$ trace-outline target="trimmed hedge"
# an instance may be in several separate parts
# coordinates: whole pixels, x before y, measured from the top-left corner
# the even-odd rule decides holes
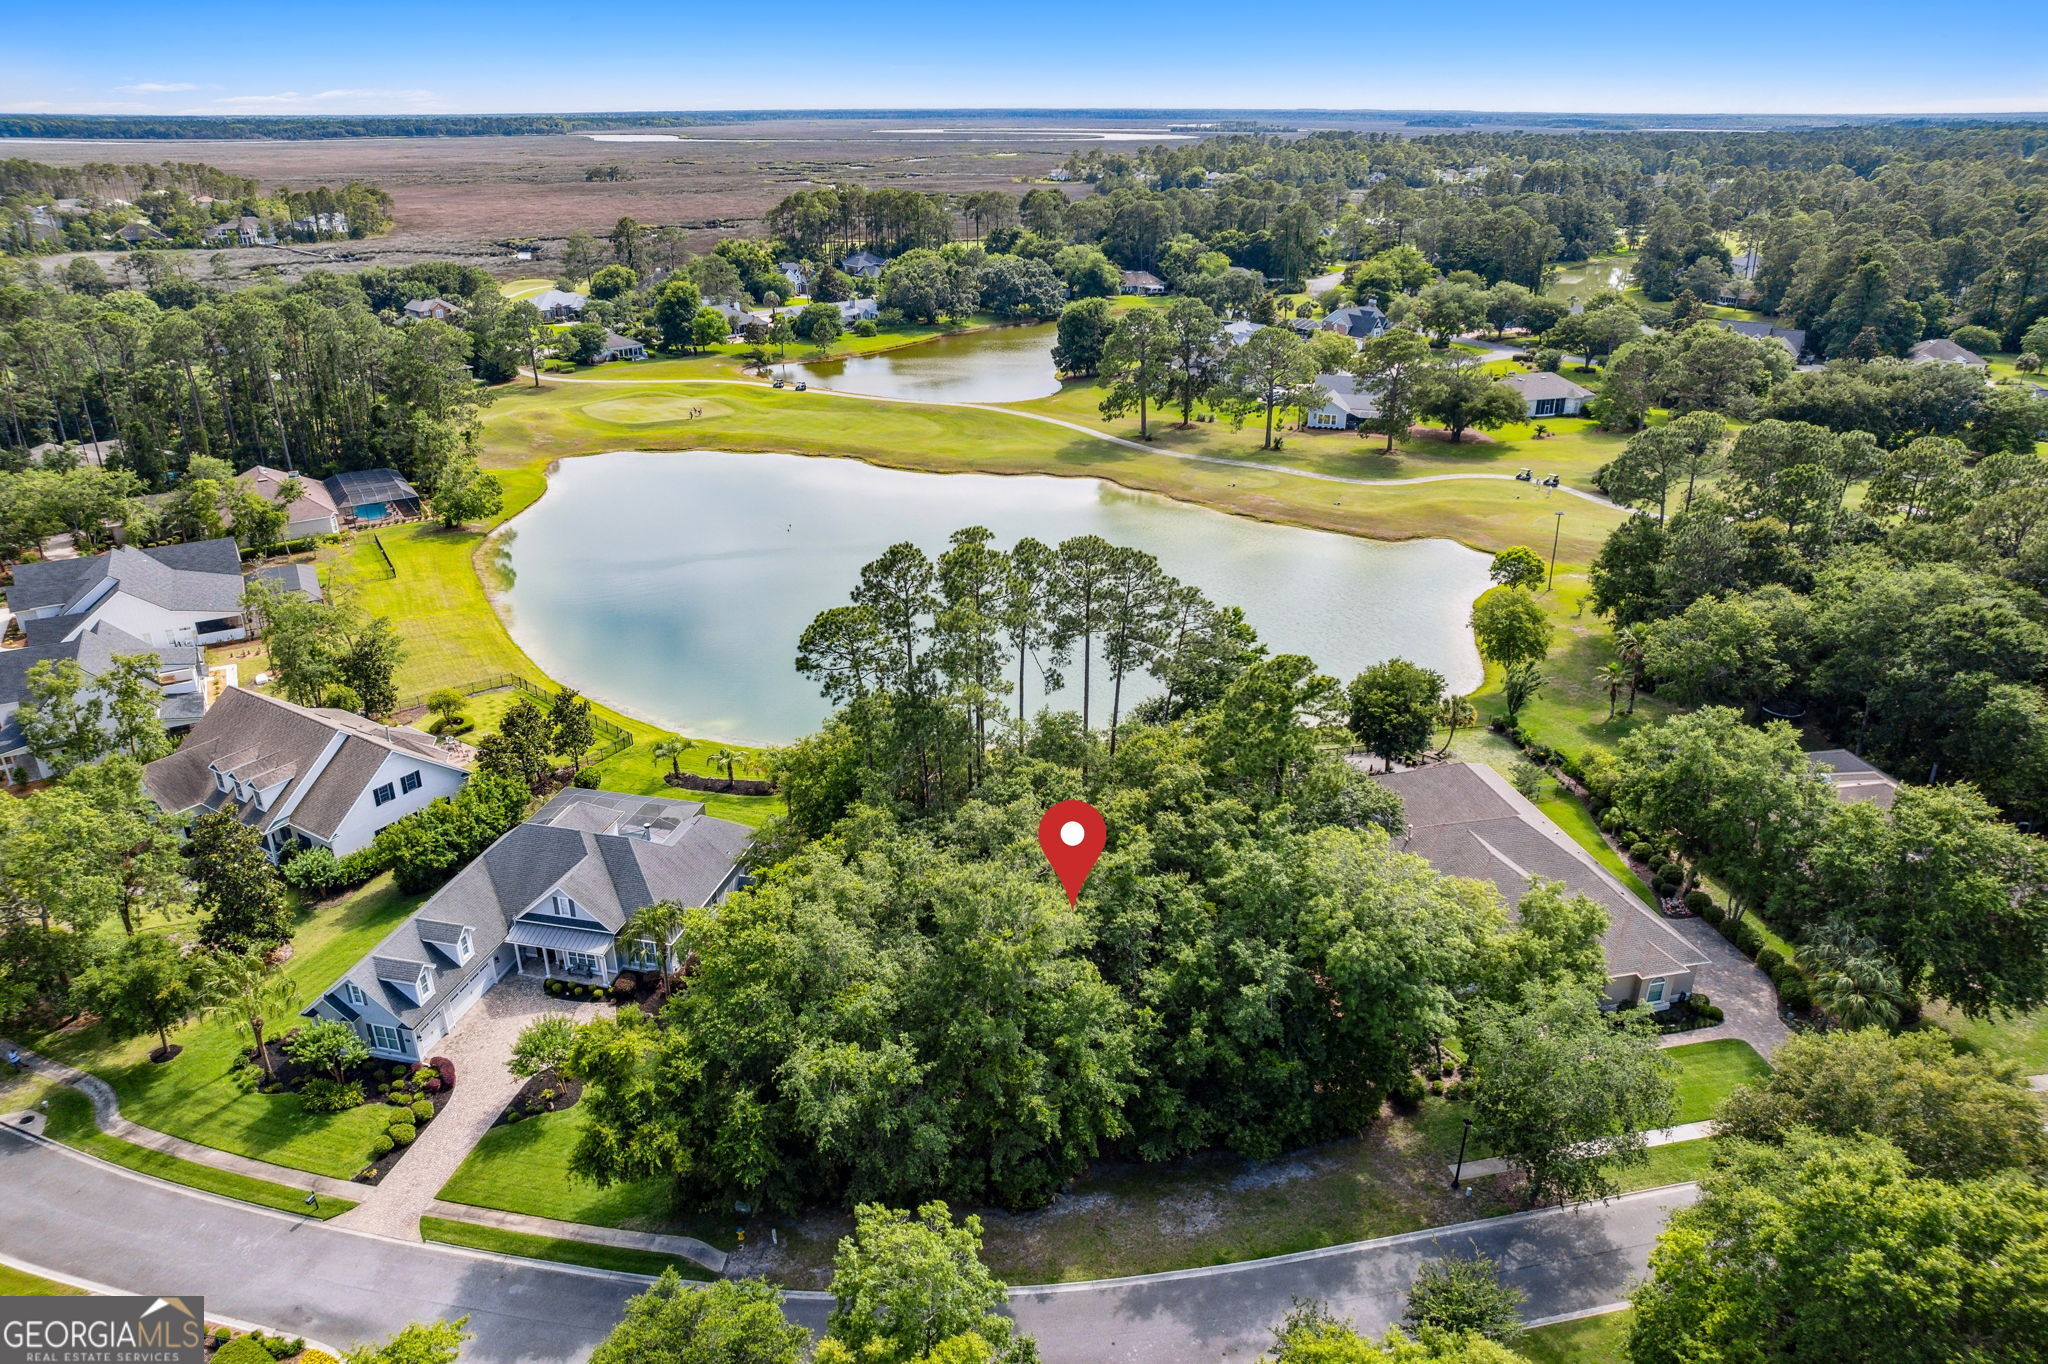
[[[426,1099],[421,1099],[411,1104],[411,1111],[418,1123],[424,1124],[435,1116],[435,1109],[433,1103]]]
[[[391,1136],[387,1134],[381,1134],[371,1142],[370,1149],[373,1158],[380,1157],[394,1149],[395,1143]]]
[[[429,1059],[428,1064],[435,1070],[443,1089],[452,1090],[455,1085],[455,1064],[447,1057],[437,1056]]]
[[[417,1130],[412,1124],[398,1124],[391,1127],[388,1134],[390,1138],[396,1145],[401,1146],[409,1145],[416,1139]]]

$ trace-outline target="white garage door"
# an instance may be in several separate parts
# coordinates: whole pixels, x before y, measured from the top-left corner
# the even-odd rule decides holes
[[[497,979],[497,966],[495,955],[460,991],[446,1013],[446,1022],[450,1028],[490,989]]]

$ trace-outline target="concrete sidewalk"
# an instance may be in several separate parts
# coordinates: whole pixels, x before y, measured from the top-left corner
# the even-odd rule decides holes
[[[1679,1125],[1645,1134],[1645,1144],[1650,1148],[1706,1138],[1711,1135],[1713,1124],[1710,1120]],[[1506,1173],[1510,1167],[1502,1158],[1492,1157],[1484,1159],[1464,1161],[1461,1179],[1483,1178]]]
[[[693,1237],[632,1231],[564,1221],[436,1200],[425,1209],[428,1215],[532,1235],[668,1254],[685,1259],[715,1273],[723,1273],[727,1254]]]
[[[81,1091],[92,1104],[96,1124],[102,1132],[135,1145],[217,1169],[317,1193],[325,1197],[359,1201],[367,1191],[364,1185],[275,1164],[209,1147],[138,1125],[121,1116],[115,1091],[104,1080],[61,1062],[16,1046],[24,1066],[32,1072]],[[26,1129],[42,1136],[39,1114],[37,1122]],[[0,1046],[14,1046],[1,1040]]]

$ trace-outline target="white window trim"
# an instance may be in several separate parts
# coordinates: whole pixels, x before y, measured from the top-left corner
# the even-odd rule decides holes
[[[362,989],[352,981],[344,982],[344,993],[351,1004],[361,1005],[367,1003]]]
[[[398,1029],[390,1025],[373,1022],[369,1024],[371,1045],[384,1051],[404,1053],[403,1036]],[[387,1034],[389,1041],[384,1040]]]

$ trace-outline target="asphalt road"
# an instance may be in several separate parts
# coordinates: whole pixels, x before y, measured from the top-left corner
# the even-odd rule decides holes
[[[151,1180],[11,1135],[0,1142],[0,1250],[27,1264],[140,1293],[204,1295],[209,1311],[344,1345],[389,1334],[408,1321],[469,1314],[475,1339],[462,1355],[466,1364],[550,1364],[581,1359],[613,1325],[641,1280],[573,1267],[510,1261],[449,1247],[400,1242],[278,1214]],[[1011,1305],[1022,1329],[1038,1337],[1047,1364],[1186,1364],[1251,1359],[1270,1342],[1269,1329],[1297,1296],[1322,1298],[1367,1330],[1397,1319],[1416,1264],[1447,1250],[1479,1249],[1501,1260],[1509,1279],[1526,1290],[1530,1317],[1562,1315],[1615,1302],[1641,1273],[1665,1214],[1697,1196],[1692,1186],[1677,1186],[1576,1209],[1550,1210],[1263,1261],[1141,1278],[1015,1290]],[[823,1294],[792,1294],[790,1315],[813,1329],[821,1327],[830,1302]]]

